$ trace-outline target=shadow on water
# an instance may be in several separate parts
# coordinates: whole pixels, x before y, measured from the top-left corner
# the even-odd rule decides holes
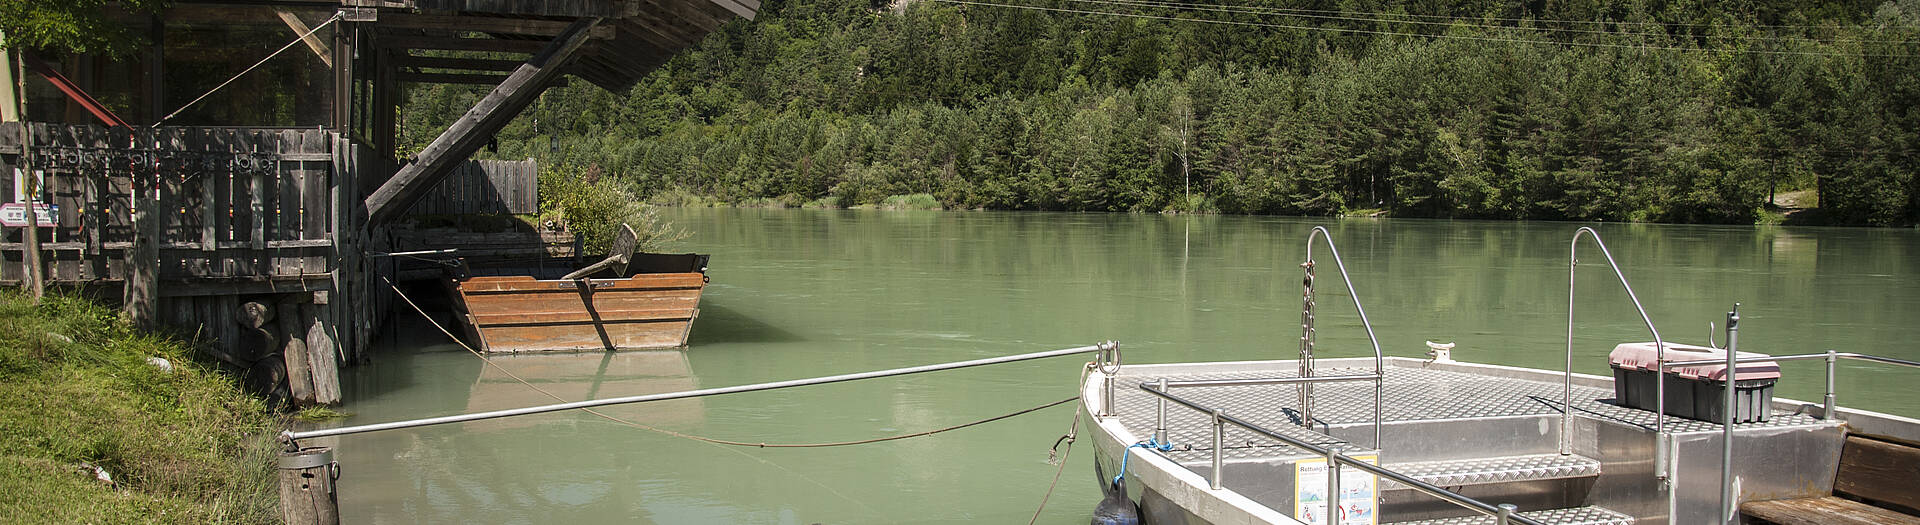
[[[776,343],[805,341],[803,337],[795,333],[761,321],[709,298],[704,299],[700,307],[700,317],[696,320],[688,341],[688,347],[698,347],[705,344],[734,343]]]

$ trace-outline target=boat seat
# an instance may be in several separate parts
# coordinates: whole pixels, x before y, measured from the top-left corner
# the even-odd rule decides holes
[[[1783,525],[1920,525],[1920,517],[1904,514],[1858,502],[1837,497],[1822,497],[1782,500],[1760,501],[1743,503],[1740,508],[1742,514],[1770,523]]]
[[[1877,502],[1896,508],[1913,509],[1920,506],[1920,492],[1912,489],[1920,480],[1920,448],[1910,444],[1851,434],[1844,445],[1833,489],[1834,493]],[[1881,524],[1920,525],[1920,517],[1840,497],[1820,497],[1743,503],[1740,509],[1743,514],[1780,525],[1823,524]]]

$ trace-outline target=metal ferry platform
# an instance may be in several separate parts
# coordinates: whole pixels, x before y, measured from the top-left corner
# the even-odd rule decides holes
[[[1379,409],[1379,443],[1375,443],[1375,390],[1372,380],[1313,384],[1311,408],[1302,406],[1301,384],[1212,385],[1170,389],[1183,398],[1319,447],[1335,447],[1348,456],[1377,458],[1378,464],[1470,498],[1516,504],[1522,515],[1553,524],[1646,523],[1697,523],[1713,521],[1718,513],[1721,424],[1668,416],[1664,423],[1670,439],[1658,440],[1654,412],[1616,404],[1610,377],[1574,375],[1568,437],[1561,434],[1566,377],[1557,371],[1386,357]],[[1125,365],[1109,390],[1098,380],[1089,381],[1083,394],[1093,401],[1112,391],[1111,415],[1101,419],[1121,426],[1136,442],[1101,443],[1103,470],[1113,474],[1119,465],[1106,465],[1121,449],[1155,437],[1160,413],[1165,412],[1164,450],[1147,446],[1125,452],[1157,455],[1209,481],[1214,477],[1214,415],[1163,401],[1143,388],[1160,382],[1298,378],[1298,361]],[[1822,408],[1812,405],[1789,411],[1777,402],[1764,422],[1736,424],[1733,431],[1741,446],[1733,464],[1746,490],[1783,498],[1813,496],[1814,488],[1831,486],[1842,440],[1840,422],[1815,418]],[[1220,484],[1272,510],[1300,509],[1297,474],[1300,464],[1323,460],[1321,454],[1231,425],[1222,425]],[[1378,522],[1494,523],[1492,516],[1481,516],[1383,478],[1377,481]],[[1166,495],[1143,490],[1141,508],[1153,523],[1193,522]],[[1313,376],[1372,376],[1373,358],[1318,359]]]

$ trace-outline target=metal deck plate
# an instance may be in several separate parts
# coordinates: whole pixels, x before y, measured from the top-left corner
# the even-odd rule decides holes
[[[1440,486],[1452,486],[1497,483],[1520,480],[1538,480],[1596,476],[1601,473],[1601,462],[1577,455],[1539,454],[1463,460],[1404,463],[1390,465],[1394,470],[1428,483]],[[1382,490],[1405,488],[1390,480],[1383,480]]]
[[[1599,507],[1578,507],[1518,513],[1523,516],[1535,519],[1544,523],[1560,525],[1630,525],[1636,522],[1635,518]],[[1494,525],[1497,519],[1492,516],[1474,516],[1405,522],[1395,522],[1402,525]]]
[[[1557,381],[1540,381],[1389,365],[1384,383],[1382,415],[1384,421],[1463,420],[1561,413],[1563,384]],[[1294,385],[1259,386],[1199,387],[1176,389],[1177,394],[1207,406],[1222,408],[1226,413],[1316,444],[1347,443],[1298,425],[1298,399]],[[1124,367],[1116,382],[1115,409],[1122,424],[1136,436],[1152,436],[1157,398],[1138,389],[1138,384],[1164,377],[1171,381],[1185,380],[1293,377],[1294,371],[1262,370],[1149,376],[1150,370],[1135,369],[1131,375]],[[1368,381],[1316,384],[1313,418],[1336,427],[1370,425],[1373,418],[1373,387]],[[1168,413],[1169,440],[1177,448],[1167,455],[1180,463],[1211,460],[1211,417],[1169,402]],[[1572,403],[1575,414],[1653,430],[1654,413],[1612,404],[1613,393],[1610,389],[1574,386]],[[1225,437],[1226,459],[1250,460],[1305,455],[1303,450],[1229,426]],[[1734,425],[1736,429],[1827,424],[1809,415],[1774,411],[1769,421]],[[1668,417],[1666,423],[1669,433],[1719,432],[1719,424]],[[1315,375],[1369,374],[1370,368],[1320,368]]]

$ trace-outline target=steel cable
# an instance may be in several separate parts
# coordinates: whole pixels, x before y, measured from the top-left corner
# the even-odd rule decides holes
[[[581,408],[586,412],[610,421],[632,427],[681,438],[722,445],[762,448],[817,448],[869,444],[932,435],[997,421],[1061,405],[1079,399],[1078,395],[1068,398],[1013,412],[938,429],[869,439],[818,443],[760,443],[733,441],[688,434],[647,425],[610,415],[591,408]],[[499,365],[463,341],[429,315],[394,284],[383,276],[382,280],[405,302],[437,329],[489,366],[504,373],[521,384],[564,404],[569,401],[522,378],[506,368]]]

